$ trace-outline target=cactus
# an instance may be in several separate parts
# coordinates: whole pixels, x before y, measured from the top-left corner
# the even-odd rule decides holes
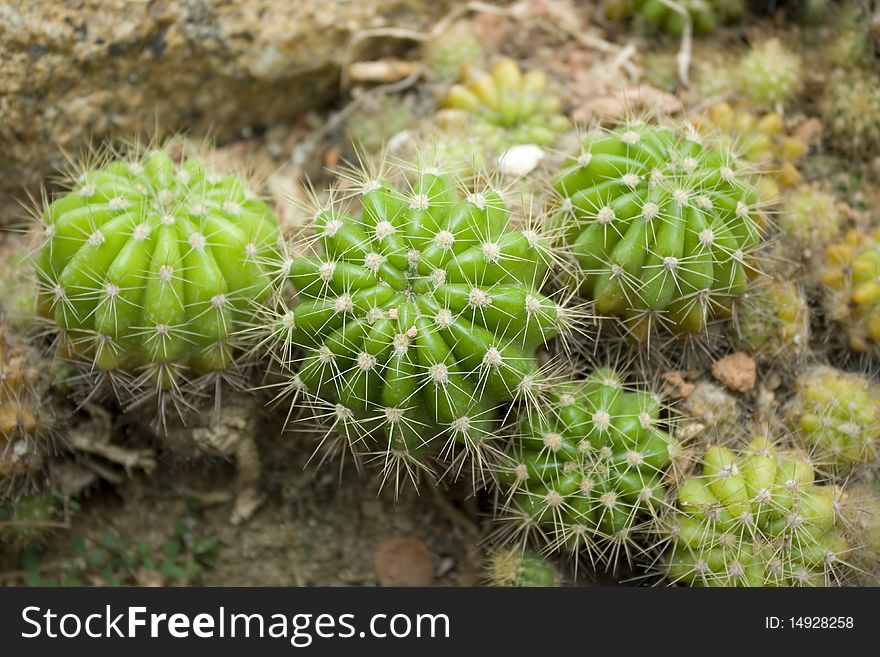
[[[789,424],[799,433],[799,437],[805,448],[809,449],[817,463],[827,466],[832,472],[847,471],[855,466],[869,462],[877,458],[880,435],[880,386],[859,375],[845,372],[828,367],[821,366],[805,371],[796,382],[797,394],[790,404],[788,410]]]
[[[4,547],[15,553],[42,547],[50,536],[52,529],[63,526],[62,518],[70,508],[69,504],[58,496],[46,493],[38,493],[24,496],[11,505],[0,504],[0,553]]]
[[[52,447],[51,434],[52,421],[50,404],[44,399],[47,381],[41,368],[42,360],[37,352],[9,335],[5,326],[0,326],[0,498],[17,494],[41,472],[45,455]]]
[[[658,29],[674,35],[680,35],[684,29],[686,18],[672,6],[677,4],[690,14],[694,31],[698,33],[707,33],[715,29],[719,23],[728,23],[740,18],[745,10],[745,0],[674,0],[668,3],[661,0],[608,0],[605,4],[605,13],[608,18],[616,19],[629,17],[637,13]]]
[[[426,42],[423,48],[423,57],[428,67],[441,82],[453,82],[458,78],[464,66],[469,65],[477,65],[482,61],[485,55],[482,45],[466,22],[458,21],[445,30],[438,36]]]
[[[540,146],[551,146],[568,127],[568,121],[561,113],[561,99],[546,92],[547,76],[541,71],[522,71],[516,62],[510,59],[501,59],[487,73],[470,65],[463,68],[461,82],[451,86],[441,104],[445,109],[436,119],[442,124],[469,123],[473,137],[490,151],[499,154],[514,145],[531,143]]]
[[[378,457],[385,462],[385,473],[419,473],[434,456],[449,457],[459,448],[474,456],[475,476],[482,472],[496,422],[496,407],[505,402],[530,399],[540,379],[537,348],[575,323],[576,311],[565,309],[539,291],[554,257],[544,237],[530,226],[518,226],[499,193],[488,186],[461,196],[449,177],[432,169],[419,171],[410,187],[368,174],[355,195],[361,210],[355,215],[335,199],[315,214],[314,232],[293,249],[303,255],[290,260],[290,279],[298,295],[293,308],[283,300],[270,323],[282,366],[293,374],[291,390],[325,410],[335,431],[345,437],[355,452],[373,449],[372,436],[382,437]]]
[[[629,558],[640,529],[655,518],[661,509],[666,493],[666,480],[682,448],[661,426],[661,407],[657,398],[648,392],[625,389],[618,374],[610,369],[600,369],[584,380],[555,382],[545,392],[544,402],[523,415],[518,434],[511,446],[511,463],[503,468],[500,479],[504,483],[506,532],[517,538],[539,537],[551,549],[566,549],[576,554],[584,550],[592,562],[614,570],[623,552]]]
[[[854,229],[846,233],[841,241],[831,244],[826,248],[820,277],[824,298],[824,305],[829,316],[846,337],[849,348],[858,353],[870,352],[880,355],[880,228],[868,233]]]
[[[760,281],[752,286],[739,306],[736,325],[739,338],[753,355],[779,362],[801,361],[809,351],[810,310],[803,291],[792,281],[774,280],[768,282]]]
[[[620,317],[631,337],[645,342],[655,324],[664,325],[678,333],[697,333],[747,290],[749,255],[761,239],[762,218],[755,209],[757,194],[746,173],[747,167],[725,149],[702,144],[694,129],[677,130],[634,122],[607,132],[593,129],[584,136],[580,152],[572,155],[556,178],[555,189],[560,199],[560,210],[553,224],[559,238],[570,252],[581,281],[581,293],[595,302],[599,314]]]
[[[783,105],[791,100],[801,92],[803,85],[803,66],[800,56],[787,48],[777,39],[773,38],[755,45],[741,60],[739,72],[739,92],[759,105],[772,106]]]
[[[859,570],[859,582],[867,586],[877,586],[880,582],[880,488],[864,482],[848,485],[841,503],[841,513],[849,534],[853,537],[852,542],[855,547],[852,560],[854,564]]]
[[[704,117],[696,117],[695,122],[698,129],[705,134],[717,132],[724,144],[754,166],[761,176],[757,184],[760,198],[769,202],[780,197],[780,189],[794,186],[803,179],[795,164],[806,154],[809,145],[803,141],[787,134],[782,116],[774,112],[759,114],[744,110],[735,110],[729,103],[719,103],[709,107]]]
[[[782,211],[777,218],[777,223],[784,236],[793,243],[804,250],[808,256],[822,249],[840,233],[843,218],[835,197],[813,185],[802,185],[793,190],[785,199]]]
[[[488,557],[486,566],[488,583],[494,587],[555,587],[559,586],[560,577],[555,567],[549,562],[532,551],[513,548],[503,548],[495,551]]]
[[[880,150],[880,77],[868,72],[854,72],[845,75],[833,76],[820,100],[819,107],[824,123],[827,142],[836,150],[845,155],[857,157],[872,157]]]
[[[254,313],[252,305],[266,297],[273,279],[278,236],[277,222],[268,206],[250,193],[244,180],[236,175],[214,175],[197,156],[175,162],[170,148],[131,153],[130,159],[115,158],[87,169],[68,184],[69,191],[47,206],[42,214],[43,240],[35,261],[40,284],[39,309],[52,320],[61,334],[63,351],[68,357],[86,363],[85,368],[136,390],[153,387],[163,399],[166,392],[178,393],[185,383],[229,369],[237,354],[236,333]]]
[[[359,107],[349,118],[347,124],[347,133],[354,147],[369,153],[381,151],[394,138],[416,124],[416,114],[413,108],[412,98],[391,94],[386,94],[378,97],[372,96],[364,98]]]
[[[664,530],[670,544],[663,556],[664,569],[672,582],[694,586],[740,587],[745,586],[827,586],[844,582],[848,574],[845,562],[850,548],[838,517],[839,488],[816,482],[816,475],[809,461],[800,453],[777,450],[767,437],[758,437],[740,452],[721,446],[709,447],[703,456],[701,471],[685,479],[679,487],[675,504],[665,519]]]

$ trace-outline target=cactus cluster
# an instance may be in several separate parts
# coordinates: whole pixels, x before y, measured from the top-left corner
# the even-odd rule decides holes
[[[810,329],[810,310],[804,293],[795,282],[775,279],[768,281],[760,280],[752,285],[738,308],[736,327],[738,336],[743,345],[753,354],[763,359],[789,362],[801,360],[808,354]]]
[[[803,90],[803,65],[800,55],[790,50],[778,39],[773,38],[756,44],[745,54],[740,63],[739,74],[740,81],[739,90],[745,97],[763,106],[772,106],[783,105],[790,101]]]
[[[34,350],[9,335],[6,327],[0,324],[0,498],[17,493],[42,470],[44,457],[51,447],[50,432],[52,424],[50,406],[44,398],[46,383],[40,355]]]
[[[376,450],[372,437],[381,436],[377,451],[387,465],[404,466],[408,472],[426,467],[428,457],[448,456],[461,448],[480,457],[473,463],[480,467],[484,448],[496,425],[498,405],[530,398],[541,379],[537,348],[568,328],[569,311],[539,292],[553,258],[547,239],[529,225],[518,225],[498,191],[490,187],[462,190],[436,169],[417,171],[411,182],[374,178],[362,180],[353,200],[361,207],[354,209],[345,202],[333,201],[316,212],[313,229],[295,249],[304,254],[289,261],[289,279],[297,293],[294,305],[283,302],[270,323],[284,369],[294,372],[293,389],[326,410],[332,424],[356,452]]]
[[[701,471],[684,480],[678,490],[675,506],[665,520],[669,546],[662,558],[664,568],[672,582],[695,586],[828,586],[847,578],[846,558],[851,549],[838,517],[839,488],[819,483],[811,463],[800,453],[777,450],[767,437],[758,437],[738,452],[723,446],[708,447],[702,459]]]
[[[535,70],[523,72],[514,60],[502,59],[495,63],[488,72],[466,64],[462,69],[461,81],[451,86],[441,104],[444,109],[436,119],[442,124],[466,123],[472,136],[486,149],[500,154],[512,146],[523,144],[552,146],[560,134],[568,128],[569,122],[561,113],[561,98],[546,91],[547,79],[545,72]]]
[[[757,184],[760,198],[769,201],[779,198],[782,188],[791,187],[801,182],[802,178],[796,164],[807,152],[809,145],[802,140],[787,134],[783,117],[775,112],[760,114],[745,110],[734,109],[729,103],[718,103],[709,107],[704,116],[695,118],[695,125],[705,134],[716,133],[728,147],[746,161],[754,165],[761,177]]]
[[[671,34],[677,35],[683,32],[687,19],[669,3],[658,0],[607,0],[605,4],[606,16],[613,19],[627,18],[637,14],[658,29]],[[677,4],[687,11],[692,21],[694,31],[698,33],[712,32],[720,23],[731,22],[741,17],[745,11],[745,0],[677,0]]]
[[[859,375],[819,365],[803,373],[796,382],[797,394],[788,407],[788,418],[793,429],[799,432],[799,438],[816,462],[834,472],[841,470],[845,472],[853,467],[876,459],[880,448],[880,386]]]
[[[457,79],[466,65],[478,65],[485,55],[482,45],[477,37],[464,21],[457,21],[436,37],[426,42],[423,47],[423,58],[430,69],[440,82],[452,82]]]
[[[595,301],[598,313],[622,318],[629,334],[640,341],[649,337],[656,324],[680,333],[700,333],[712,318],[724,312],[747,289],[750,255],[761,239],[763,220],[756,208],[757,192],[750,182],[749,167],[727,149],[702,140],[690,124],[678,130],[633,121],[609,131],[591,130],[584,136],[580,151],[572,155],[558,174],[554,184],[560,207],[553,226],[572,258],[582,294]]]
[[[519,425],[519,433],[511,448],[511,462],[502,469],[501,478],[505,491],[504,515],[511,533],[518,538],[540,537],[546,549],[568,550],[574,553],[585,552],[592,562],[615,568],[622,554],[628,555],[641,524],[656,518],[663,506],[670,472],[681,452],[680,444],[662,427],[661,405],[656,396],[648,392],[626,389],[619,375],[611,369],[599,369],[582,381],[558,381],[545,391],[543,402],[527,410]]]
[[[489,555],[486,565],[488,585],[496,587],[554,587],[559,586],[560,576],[553,564],[532,551],[515,548],[501,548]]]
[[[63,353],[85,363],[86,370],[103,373],[136,389],[152,387],[159,391],[178,391],[184,383],[229,368],[237,354],[236,331],[249,323],[255,304],[266,297],[277,268],[278,223],[266,203],[252,195],[241,176],[214,174],[199,157],[175,158],[171,149],[156,149],[99,163],[69,182],[69,190],[46,207],[42,217],[43,242],[35,262],[40,283],[39,308],[60,330]]]
[[[825,251],[823,264],[819,276],[824,298],[824,305],[829,316],[843,332],[850,348],[857,353],[869,352],[880,353],[880,228],[870,233],[854,229],[847,232],[841,241],[828,245]]]

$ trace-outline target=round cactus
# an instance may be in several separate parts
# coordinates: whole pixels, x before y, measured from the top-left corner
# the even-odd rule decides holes
[[[473,137],[491,151],[499,154],[514,145],[531,143],[540,146],[549,146],[555,143],[560,133],[568,129],[568,120],[560,113],[561,99],[546,92],[547,75],[540,71],[523,72],[515,61],[502,58],[487,73],[470,65],[463,68],[461,83],[452,85],[441,104],[446,109],[437,116],[441,125],[465,121],[471,126]]]
[[[41,471],[44,457],[51,445],[50,436],[51,421],[49,404],[43,398],[47,381],[41,369],[40,355],[33,350],[10,339],[5,327],[0,326],[0,498],[17,493]]]
[[[797,161],[805,155],[808,149],[808,143],[787,134],[782,116],[775,112],[758,114],[743,110],[735,110],[729,103],[719,103],[711,106],[704,116],[694,119],[698,129],[705,134],[715,132],[723,143],[746,161],[754,165],[761,176],[757,184],[760,199],[771,202],[780,197],[780,187],[792,187],[803,179],[796,166]]]
[[[825,136],[829,144],[836,150],[846,155],[857,156],[874,156],[880,149],[880,78],[872,73],[862,72],[855,72],[841,76],[833,76],[829,82],[819,104],[825,128]]]
[[[347,120],[347,133],[355,149],[361,149],[369,153],[381,151],[397,135],[412,127],[416,122],[416,114],[413,108],[412,99],[393,94],[388,94],[377,97],[364,98],[359,108]]]
[[[786,48],[779,40],[774,38],[757,44],[745,55],[740,63],[739,80],[739,91],[748,98],[759,104],[773,106],[786,103],[799,94],[803,85],[802,61],[799,55]]]
[[[516,537],[539,536],[552,549],[567,549],[575,553],[585,550],[591,561],[603,563],[609,569],[615,568],[622,553],[628,556],[638,530],[658,515],[666,494],[666,479],[681,450],[679,444],[661,425],[659,400],[651,393],[625,389],[617,373],[609,369],[600,369],[584,380],[559,382],[551,386],[541,404],[524,414],[518,434],[512,444],[511,464],[503,468],[501,479],[505,488],[506,505],[504,511],[509,531]]]
[[[72,189],[44,208],[42,229],[45,237],[35,262],[40,283],[40,312],[53,319],[63,338],[64,349],[69,357],[89,362],[88,368],[164,391],[179,389],[181,382],[228,368],[236,355],[235,332],[253,316],[253,304],[266,296],[276,272],[277,222],[267,205],[249,192],[244,181],[236,175],[213,175],[196,156],[177,162],[167,150],[154,150],[89,168],[71,185]]]
[[[778,451],[766,437],[759,437],[739,452],[723,446],[707,448],[702,460],[701,472],[685,479],[679,487],[675,504],[665,519],[665,530],[670,544],[662,559],[671,582],[695,586],[741,587],[746,586],[825,586],[840,583],[847,575],[844,563],[850,548],[838,518],[839,488],[820,484],[809,461],[799,453]]]
[[[763,358],[781,361],[800,360],[807,355],[809,347],[810,310],[803,291],[792,281],[773,280],[755,284],[747,293],[739,307],[737,318],[737,328],[739,339],[754,354]]]
[[[804,249],[807,256],[822,249],[840,233],[842,222],[842,215],[835,197],[815,186],[803,185],[795,189],[786,197],[782,211],[777,218],[777,223],[784,236],[798,246]]]
[[[483,59],[485,54],[482,45],[466,22],[459,20],[435,38],[426,42],[423,48],[423,58],[430,69],[440,81],[452,82],[458,78],[464,65],[476,65]]]
[[[529,550],[523,550],[516,548],[502,548],[492,553],[487,560],[487,577],[489,585],[495,587],[554,587],[559,586],[559,575],[555,567],[545,559]]]
[[[797,379],[797,394],[790,404],[788,414],[790,425],[798,432],[801,440],[817,462],[834,470],[846,470],[877,458],[880,435],[880,387],[859,375],[840,371],[829,367],[817,367],[804,373]]]
[[[12,505],[0,505],[0,553],[6,547],[14,553],[41,547],[45,544],[51,533],[52,528],[61,526],[61,509],[66,506],[57,496],[45,493],[22,496]]]
[[[605,14],[612,19],[631,17],[636,12],[653,25],[665,32],[676,35],[683,33],[687,19],[669,3],[658,0],[608,0],[605,4]],[[719,23],[731,22],[742,16],[745,10],[745,0],[677,0],[677,4],[684,8],[691,17],[694,29],[698,34],[713,31]]]
[[[727,150],[702,144],[694,129],[680,131],[633,122],[608,132],[593,129],[584,136],[580,152],[573,155],[555,179],[555,189],[560,199],[560,210],[553,225],[573,258],[582,294],[595,302],[599,314],[621,317],[630,335],[644,341],[657,323],[680,333],[698,333],[748,287],[748,256],[760,241],[762,219],[755,209],[757,194],[744,171],[746,167]]]
[[[857,353],[870,352],[880,354],[880,229],[868,233],[853,229],[845,234],[842,240],[827,247],[820,276],[824,297],[824,304],[829,316],[846,335],[849,347]]]
[[[331,422],[355,450],[371,448],[368,435],[384,435],[380,454],[388,466],[424,467],[427,456],[448,455],[458,446],[479,457],[473,462],[481,469],[487,437],[494,431],[498,404],[531,398],[540,378],[537,348],[567,328],[569,312],[539,292],[553,257],[545,238],[528,226],[518,226],[498,192],[489,187],[461,196],[449,178],[435,170],[419,171],[409,189],[380,178],[365,180],[356,196],[361,208],[355,215],[336,201],[316,212],[313,232],[294,250],[303,254],[289,262],[289,278],[297,292],[295,307],[283,303],[271,325],[286,369],[296,372],[292,386],[304,398],[329,409]]]

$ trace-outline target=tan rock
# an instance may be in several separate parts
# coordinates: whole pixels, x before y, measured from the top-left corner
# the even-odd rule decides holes
[[[744,352],[738,352],[727,356],[715,362],[712,367],[712,374],[714,378],[733,391],[742,392],[748,392],[754,388],[756,379],[756,362]]]
[[[434,556],[422,540],[410,537],[399,537],[385,540],[378,547],[374,556],[374,564],[376,575],[381,586],[427,586],[431,584],[434,576]]]

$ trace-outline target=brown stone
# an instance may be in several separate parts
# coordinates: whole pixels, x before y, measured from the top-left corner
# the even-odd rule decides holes
[[[374,556],[374,566],[377,578],[381,586],[428,586],[432,583],[434,574],[434,556],[422,540],[410,537],[399,537],[385,540],[378,547]]]
[[[731,390],[739,392],[748,392],[754,388],[756,379],[756,362],[744,352],[738,352],[727,356],[715,362],[712,367],[712,374],[714,378]]]

